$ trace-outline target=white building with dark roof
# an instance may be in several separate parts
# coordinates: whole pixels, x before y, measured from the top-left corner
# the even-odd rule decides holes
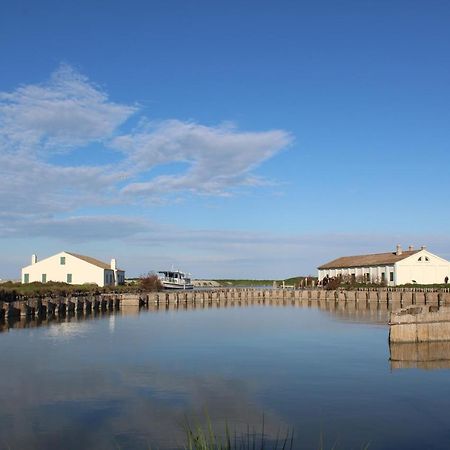
[[[450,262],[430,252],[424,247],[415,251],[411,245],[407,251],[402,251],[401,246],[397,245],[396,252],[341,257],[322,265],[318,269],[318,277],[321,282],[325,277],[332,278],[341,276],[372,283],[381,283],[392,286],[414,283],[421,284],[442,284],[450,279]]]
[[[31,265],[22,268],[22,283],[40,282],[44,283],[49,281],[62,282],[70,284],[84,284],[89,283],[96,284],[101,287],[123,284],[125,280],[125,271],[117,268],[116,259],[112,259],[110,264],[101,261],[91,257],[67,252],[62,252],[39,261],[36,255],[32,255]]]

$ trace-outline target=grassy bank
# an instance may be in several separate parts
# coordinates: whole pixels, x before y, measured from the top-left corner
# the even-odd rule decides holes
[[[317,277],[305,276],[298,276],[285,279],[220,279],[211,280],[217,282],[224,287],[254,287],[269,286],[273,286],[274,282],[279,286],[284,282],[287,286],[300,286],[301,282],[306,279],[305,278],[317,280]]]
[[[238,279],[218,279],[212,280],[218,283],[224,287],[247,287],[268,286],[273,284],[273,280]]]

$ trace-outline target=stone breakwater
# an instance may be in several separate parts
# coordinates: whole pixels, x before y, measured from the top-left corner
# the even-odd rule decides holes
[[[241,302],[251,300],[263,303],[267,300],[278,299],[294,302],[300,301],[313,303],[318,302],[376,306],[381,305],[386,305],[393,310],[413,305],[427,305],[437,306],[450,305],[450,292],[446,290],[437,291],[417,290],[396,290],[390,289],[354,290],[290,289],[243,289],[232,288],[228,289],[202,290],[194,291],[158,292],[134,294],[108,294],[58,297],[32,298],[11,302],[0,301],[0,319],[14,317],[26,317],[52,315],[60,315],[65,313],[113,310],[128,306],[171,305],[183,305],[187,304],[198,305],[211,305],[221,302]]]

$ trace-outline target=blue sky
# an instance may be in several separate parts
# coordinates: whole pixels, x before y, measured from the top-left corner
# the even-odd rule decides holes
[[[2,1],[0,19],[0,201],[0,278],[16,277],[33,252],[43,257],[64,249],[108,260],[115,256],[131,276],[174,264],[198,277],[284,277],[315,272],[315,267],[326,260],[346,254],[389,251],[397,244],[427,245],[430,250],[450,259],[449,217],[450,5],[443,1],[324,1],[306,2],[58,1]]]

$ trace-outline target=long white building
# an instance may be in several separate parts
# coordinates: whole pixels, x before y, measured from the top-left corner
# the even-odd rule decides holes
[[[397,245],[396,251],[387,253],[373,254],[341,257],[318,267],[318,277],[320,282],[326,277],[331,278],[341,276],[374,283],[381,283],[391,286],[413,283],[422,284],[442,284],[450,279],[450,262],[428,251],[424,246],[415,251],[411,245],[407,251],[402,251],[401,245]]]
[[[49,281],[62,282],[70,284],[82,284],[89,283],[96,284],[101,287],[123,284],[125,280],[125,272],[117,267],[116,259],[112,259],[110,264],[105,263],[94,258],[64,251],[39,261],[36,255],[32,255],[31,265],[22,268],[21,283],[40,282],[44,283]]]

